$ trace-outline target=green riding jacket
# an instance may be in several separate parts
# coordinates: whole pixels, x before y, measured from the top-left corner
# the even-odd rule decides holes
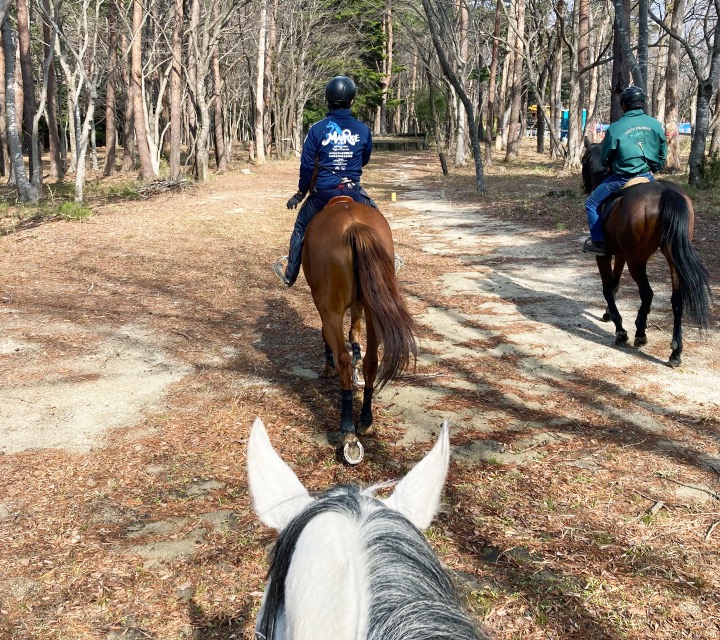
[[[659,170],[664,165],[667,154],[667,143],[661,123],[657,120],[645,114],[642,109],[635,109],[626,112],[623,117],[610,125],[606,132],[601,149],[601,160],[603,165],[610,168],[613,173],[623,176],[631,176]]]

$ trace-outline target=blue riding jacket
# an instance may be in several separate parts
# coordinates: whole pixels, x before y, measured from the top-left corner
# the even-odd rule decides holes
[[[316,165],[319,169],[314,191],[324,191],[336,189],[341,182],[359,183],[363,167],[369,162],[372,148],[372,135],[369,127],[350,115],[350,109],[336,109],[329,112],[326,118],[312,125],[304,142],[300,165],[299,191],[305,195],[309,190]]]

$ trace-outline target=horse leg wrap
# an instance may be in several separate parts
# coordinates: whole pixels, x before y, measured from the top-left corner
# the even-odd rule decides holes
[[[363,429],[367,430],[373,423],[372,405],[373,393],[373,389],[366,387],[364,390],[363,404],[361,409],[360,418],[360,424]]]
[[[354,366],[362,359],[361,346],[357,343],[353,342],[351,345],[352,353],[352,365]]]
[[[341,410],[340,429],[342,433],[354,433],[355,431],[353,416],[353,389],[349,390],[341,390]]]

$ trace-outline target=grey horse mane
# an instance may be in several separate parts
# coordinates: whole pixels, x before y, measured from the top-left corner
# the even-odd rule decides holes
[[[324,493],[291,521],[281,534],[274,548],[268,577],[270,581],[261,628],[263,635],[270,640],[276,614],[284,607],[285,582],[298,539],[309,522],[321,513],[334,512],[343,514],[358,524],[361,543],[368,560],[369,591],[368,640],[489,640],[489,636],[475,623],[467,612],[448,572],[444,568],[421,532],[402,516],[356,486],[338,486]]]

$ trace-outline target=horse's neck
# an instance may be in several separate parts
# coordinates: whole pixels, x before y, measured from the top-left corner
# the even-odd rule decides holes
[[[362,547],[358,525],[346,516],[336,512],[325,512],[312,519],[299,537],[288,572],[285,589],[285,616],[288,640],[364,640],[367,635],[368,613],[369,605],[367,563]]]

